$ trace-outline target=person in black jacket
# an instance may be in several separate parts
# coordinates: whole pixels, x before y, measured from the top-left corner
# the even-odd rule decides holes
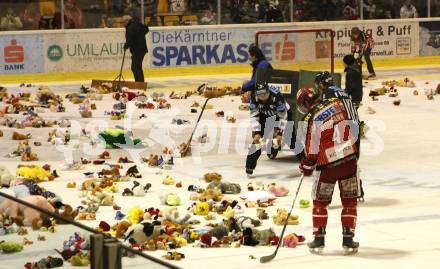
[[[343,60],[345,68],[344,72],[346,73],[345,82],[345,90],[350,96],[354,106],[357,110],[359,108],[362,100],[363,95],[362,76],[359,66],[356,64],[356,60],[352,54],[344,56]]]
[[[132,60],[131,69],[133,73],[136,82],[144,82],[144,74],[142,68],[142,63],[145,56],[148,51],[146,43],[146,39],[145,35],[149,32],[148,26],[142,23],[139,18],[126,15],[124,17],[126,32],[126,42],[124,46],[124,50],[130,49],[132,56]]]
[[[363,95],[362,74],[359,66],[356,62],[355,57],[351,54],[344,56],[343,60],[345,68],[344,72],[346,73],[345,84],[345,92],[349,94],[352,100],[353,105],[357,111],[361,104],[362,99]],[[364,131],[365,127],[364,121],[359,121],[359,128],[358,137],[356,143],[358,150],[357,157],[359,160],[360,154],[360,139],[365,137]],[[363,183],[361,179],[360,181],[361,193],[359,197],[359,201],[364,201],[364,194]]]

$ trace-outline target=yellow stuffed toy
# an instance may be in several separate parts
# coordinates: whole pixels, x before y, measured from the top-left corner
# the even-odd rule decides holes
[[[40,166],[37,166],[34,165],[30,166],[19,166],[17,169],[16,173],[17,175],[29,180],[35,180],[39,182],[48,180],[52,177],[50,171],[45,169]]]
[[[299,223],[299,217],[296,215],[290,215],[290,216],[287,220],[288,215],[288,212],[285,210],[287,209],[278,209],[277,212],[277,214],[272,217],[275,225],[284,225],[286,222],[287,221],[287,225],[298,225]]]
[[[194,214],[204,216],[209,214],[210,210],[210,206],[208,202],[197,202],[194,210]]]
[[[144,210],[143,210],[138,206],[134,206],[136,207],[131,208],[128,213],[126,217],[127,221],[128,219],[132,225],[140,223],[143,219],[144,214]]]

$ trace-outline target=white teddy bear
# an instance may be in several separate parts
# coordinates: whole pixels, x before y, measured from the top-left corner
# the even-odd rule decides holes
[[[9,187],[11,182],[16,178],[9,172],[9,170],[4,166],[0,166],[0,187]]]

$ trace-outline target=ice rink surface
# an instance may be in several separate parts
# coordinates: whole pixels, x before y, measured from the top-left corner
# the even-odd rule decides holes
[[[295,248],[281,248],[276,259],[267,264],[259,264],[259,257],[270,254],[274,251],[275,247],[253,247],[204,249],[188,246],[177,250],[187,255],[185,259],[174,264],[183,268],[237,269],[248,268],[376,268],[438,268],[440,261],[440,156],[439,135],[440,95],[429,101],[424,94],[425,88],[436,88],[440,80],[440,69],[389,70],[378,72],[379,78],[365,84],[363,105],[360,109],[360,116],[370,128],[362,142],[360,165],[365,192],[365,202],[359,205],[356,238],[360,243],[359,253],[353,256],[342,256],[342,231],[340,223],[341,204],[336,189],[330,210],[324,254],[320,256],[310,254],[305,244]],[[250,131],[248,127],[248,112],[237,110],[241,102],[239,97],[227,97],[213,101],[213,109],[206,111],[200,126],[216,126],[215,131],[208,132],[209,142],[199,147],[200,157],[189,157],[178,159],[172,170],[165,170],[161,176],[155,173],[161,169],[150,168],[145,164],[138,165],[143,176],[139,181],[143,184],[151,182],[153,187],[145,197],[122,197],[120,193],[115,195],[115,202],[125,211],[136,204],[144,208],[160,205],[158,194],[167,190],[178,192],[183,201],[179,211],[184,212],[190,204],[187,185],[194,184],[204,187],[206,183],[201,180],[204,173],[217,172],[223,175],[224,180],[240,183],[244,192],[249,181],[244,172],[246,144],[250,139]],[[203,97],[193,96],[186,100],[170,100],[174,112],[144,110],[135,112],[132,123],[134,135],[143,138],[158,137],[150,135],[152,131],[170,128],[170,134],[177,143],[186,142],[198,115],[190,113],[190,106],[194,101],[203,102]],[[40,184],[48,189],[62,195],[64,202],[79,206],[78,190],[65,188],[67,183],[74,181],[80,184],[85,178],[82,172],[101,170],[104,166],[87,165],[84,171],[61,171],[63,154],[46,142],[48,129],[28,129],[19,131],[32,133],[32,141],[43,141],[43,146],[33,148],[40,157],[38,164],[51,163],[61,176],[54,181]],[[290,187],[290,196],[276,199],[275,206],[266,209],[271,217],[279,207],[289,209],[298,183],[298,163],[290,153],[281,153],[276,160],[270,160],[263,154],[256,169],[254,181],[273,182]],[[24,262],[37,260],[48,255],[56,255],[53,249],[62,247],[62,243],[77,229],[67,226],[58,226],[59,230],[54,234],[45,233],[48,241],[40,242],[36,241],[37,233],[31,232],[27,237],[35,243],[25,248],[22,253],[11,255],[1,255],[0,269],[23,268]],[[174,89],[193,88],[203,82],[240,85],[247,76],[219,76],[193,78],[157,79],[151,80],[152,91],[159,90],[167,92]],[[109,95],[102,101],[96,101],[97,108],[92,119],[80,119],[76,106],[66,101],[67,113],[45,113],[41,115],[46,119],[64,117],[78,121],[82,127],[94,126],[98,118],[110,126],[123,125],[124,121],[109,121],[103,110],[110,110],[114,102]],[[399,88],[398,98],[381,96],[377,102],[368,97],[369,89],[378,88],[383,80],[400,79],[408,77],[416,83],[416,88]],[[287,233],[294,232],[305,236],[309,242],[312,238],[311,208],[301,209],[296,205],[293,213],[299,215],[300,225],[287,227]],[[0,142],[1,162],[13,172],[20,160],[3,157],[13,151],[18,143],[9,140],[13,130],[1,126],[4,136]],[[110,207],[101,207],[97,215],[97,221],[84,221],[93,228],[103,219],[113,225],[115,211]],[[162,268],[146,264],[146,260],[124,258],[123,268]],[[305,177],[298,199],[310,199],[313,177]],[[79,90],[79,85],[54,85],[49,86],[63,94]],[[215,116],[215,112],[220,110],[236,117],[238,122],[232,125]],[[166,174],[183,183],[183,188],[161,185]],[[161,145],[155,140],[151,146],[138,154],[146,157],[151,153],[160,153]],[[191,120],[191,124],[177,127],[170,124],[173,117]],[[128,152],[121,150],[110,150],[113,164],[121,156],[130,156]],[[279,235],[282,226],[275,226],[271,219],[263,221],[263,228],[273,227]],[[245,209],[245,215],[256,217],[255,208]],[[165,250],[147,253],[157,257],[164,255]],[[16,235],[2,236],[0,240],[22,238]],[[119,188],[131,187],[133,183],[121,182]],[[401,106],[393,106],[393,99],[401,99]],[[147,115],[147,120],[139,121],[138,116],[143,113]],[[12,91],[33,90],[8,87]],[[76,152],[76,156],[95,157]],[[419,96],[412,96],[415,89],[419,92]],[[376,114],[366,113],[371,107]],[[258,258],[251,260],[250,254]]]

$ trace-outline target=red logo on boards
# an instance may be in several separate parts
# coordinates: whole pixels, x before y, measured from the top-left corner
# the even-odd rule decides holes
[[[291,61],[295,59],[295,44],[293,41],[289,41],[288,38],[288,34],[284,34],[284,40],[281,42],[277,42],[275,45],[275,50],[276,60],[279,61]]]
[[[23,46],[18,45],[16,39],[12,39],[9,46],[4,47],[4,59],[5,63],[20,63],[24,62],[24,50]]]
[[[316,58],[320,59],[323,58],[329,58],[331,53],[331,41],[316,41],[315,44],[315,50]]]

